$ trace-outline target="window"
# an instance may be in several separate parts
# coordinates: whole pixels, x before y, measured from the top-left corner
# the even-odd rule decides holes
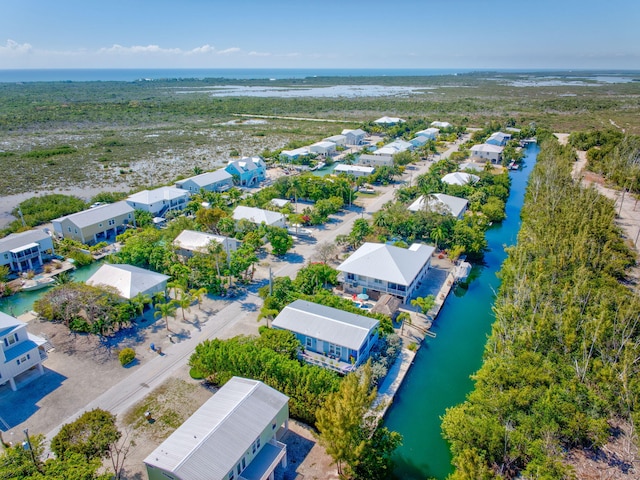
[[[115,225],[115,219],[111,219],[108,221],[108,225],[111,226]]]
[[[235,476],[234,472],[235,471],[231,470],[228,475],[228,480],[234,480]]]
[[[246,467],[246,462],[244,456],[242,459],[242,469],[243,471]]]
[[[68,232],[71,232],[72,231],[70,225],[68,228]]]
[[[332,355],[339,357],[341,357],[341,347],[337,345],[331,344],[329,344],[329,354]]]
[[[241,466],[239,463],[237,466],[237,472],[239,476],[241,472],[242,470],[241,471]]]
[[[261,440],[259,436],[258,439],[256,441],[256,448],[259,449],[261,444]]]
[[[103,223],[101,223],[100,222],[99,227],[103,227]]]
[[[306,341],[305,344],[307,348],[312,348],[313,342],[313,338],[311,337],[306,337]]]
[[[15,344],[18,339],[18,337],[17,333],[13,333],[15,334],[8,336],[10,337],[5,337],[4,342],[6,344],[4,345],[8,347],[14,344]]]

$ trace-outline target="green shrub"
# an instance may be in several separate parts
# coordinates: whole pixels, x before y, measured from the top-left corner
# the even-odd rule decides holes
[[[121,351],[120,352],[118,356],[120,362],[122,366],[125,366],[130,363],[135,359],[135,351],[131,348],[126,347],[128,348],[125,348]]]

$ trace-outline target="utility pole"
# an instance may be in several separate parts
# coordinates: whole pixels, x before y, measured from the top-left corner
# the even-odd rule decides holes
[[[27,226],[26,225],[26,223],[24,219],[23,214],[19,206],[18,208],[18,213],[20,217],[22,224],[23,227]]]
[[[272,295],[273,293],[273,285],[272,270],[270,265],[269,268],[269,295]]]
[[[28,433],[28,429],[24,429],[23,431],[25,435],[27,441],[23,443],[23,448],[29,450],[34,466],[38,469],[38,467],[35,456],[30,440]]]

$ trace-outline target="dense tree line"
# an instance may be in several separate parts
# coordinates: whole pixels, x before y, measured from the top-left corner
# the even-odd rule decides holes
[[[640,420],[638,405],[640,398],[640,303],[636,295],[620,282],[634,259],[613,223],[615,213],[612,203],[592,189],[583,188],[571,179],[571,165],[576,155],[571,147],[561,147],[553,140],[542,144],[537,164],[529,180],[517,246],[512,247],[500,273],[502,284],[494,307],[496,318],[486,349],[483,366],[474,376],[475,387],[463,404],[449,409],[443,420],[444,437],[450,442],[456,470],[451,479],[528,478],[568,478],[572,470],[563,460],[564,453],[574,447],[596,449],[606,442],[610,433],[609,420],[618,416],[636,426]]]

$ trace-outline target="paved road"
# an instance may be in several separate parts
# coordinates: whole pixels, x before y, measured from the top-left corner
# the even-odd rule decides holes
[[[255,293],[255,286],[243,298],[229,303],[202,325],[201,331],[196,335],[182,341],[163,348],[163,354],[147,362],[127,377],[101,395],[73,416],[65,419],[54,429],[47,434],[48,441],[58,432],[61,426],[74,420],[85,411],[95,408],[102,408],[118,415],[122,414],[170,377],[180,368],[187,364],[188,360],[196,345],[207,339],[220,338],[227,338],[256,329],[256,312],[262,305],[262,301]],[[314,257],[317,243],[334,240],[337,235],[349,233],[355,220],[360,217],[369,218],[387,202],[393,199],[395,188],[390,186],[380,188],[381,194],[366,201],[366,208],[355,207],[338,217],[341,221],[326,228],[314,230],[315,243],[298,243],[292,252],[304,258],[296,263],[276,262],[272,264],[273,275],[295,277],[296,272]],[[405,174],[405,181],[427,171],[432,162],[421,162],[416,169]],[[458,148],[455,144],[438,158],[445,158]]]

